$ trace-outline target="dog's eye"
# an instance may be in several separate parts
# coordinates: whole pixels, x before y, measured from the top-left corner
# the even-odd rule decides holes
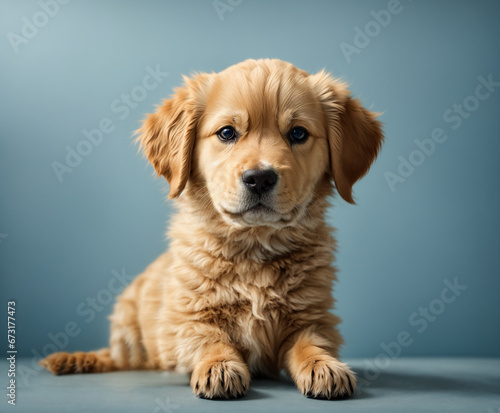
[[[289,131],[288,136],[292,144],[298,143],[302,143],[306,142],[309,136],[309,132],[303,127],[294,127]]]
[[[230,141],[236,139],[237,135],[237,133],[235,129],[231,126],[226,126],[217,131],[217,135],[221,141]]]

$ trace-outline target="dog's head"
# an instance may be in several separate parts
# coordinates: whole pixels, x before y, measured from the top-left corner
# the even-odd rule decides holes
[[[209,202],[230,225],[241,227],[266,225],[276,227],[293,225],[303,216],[318,190],[318,186],[333,179],[338,193],[348,202],[353,203],[352,185],[365,174],[378,153],[383,137],[380,124],[373,113],[362,107],[359,101],[351,97],[344,84],[322,72],[312,75],[280,60],[248,60],[216,74],[199,74],[185,80],[185,84],[153,114],[149,115],[139,131],[139,140],[147,156],[158,174],[165,176],[170,185],[170,198],[178,197],[184,189],[205,190],[209,198]]]

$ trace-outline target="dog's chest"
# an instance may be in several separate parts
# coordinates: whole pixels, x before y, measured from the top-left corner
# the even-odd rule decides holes
[[[280,346],[293,327],[292,319],[301,310],[297,306],[297,290],[304,280],[307,270],[311,270],[312,265],[306,265],[307,257],[293,255],[264,264],[258,264],[247,261],[239,265],[232,262],[226,262],[216,268],[207,269],[213,277],[211,282],[207,284],[203,294],[198,297],[204,303],[202,313],[198,312],[199,320],[216,326],[222,330],[230,341],[241,353],[252,371],[256,373],[275,374],[278,366],[277,362]]]
[[[284,275],[279,268],[263,267],[251,279],[239,277],[235,277],[228,289],[228,296],[235,297],[234,301],[225,305],[230,315],[224,320],[219,320],[221,326],[229,336],[234,345],[240,350],[247,363],[252,371],[270,374],[276,374],[277,356],[287,323],[287,315],[290,310],[287,298],[287,287],[283,279]]]

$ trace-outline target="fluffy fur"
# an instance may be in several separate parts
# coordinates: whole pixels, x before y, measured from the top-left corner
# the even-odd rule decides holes
[[[94,372],[134,369],[160,369],[190,372],[193,391],[197,396],[209,398],[230,398],[244,395],[254,375],[276,376],[284,368],[304,395],[328,399],[353,395],[357,379],[348,367],[337,359],[342,339],[337,329],[339,319],[329,311],[334,303],[331,293],[335,272],[332,264],[335,242],[324,220],[328,197],[336,190],[347,201],[353,203],[352,185],[366,173],[377,154],[383,138],[376,116],[351,97],[345,85],[324,72],[310,75],[288,63],[277,60],[248,60],[218,73],[194,75],[153,113],[144,120],[138,139],[152,165],[170,183],[170,197],[175,199],[179,210],[172,218],[169,232],[170,248],[145,270],[119,297],[111,317],[110,348],[90,353],[55,353],[40,362],[55,374]],[[241,181],[244,170],[272,168],[279,175],[276,187],[256,200]],[[287,131],[296,126],[305,127],[311,135],[306,143],[291,145]],[[220,141],[216,132],[226,125],[232,125],[238,133],[238,140],[229,143]]]

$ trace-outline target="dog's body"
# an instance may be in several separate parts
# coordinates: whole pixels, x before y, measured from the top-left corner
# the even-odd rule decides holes
[[[155,169],[170,182],[170,197],[178,197],[178,211],[171,221],[169,251],[158,258],[120,295],[112,317],[110,348],[90,353],[55,353],[41,363],[56,374],[148,368],[191,372],[191,384],[196,395],[209,398],[237,397],[246,393],[252,375],[276,376],[284,368],[295,381],[300,391],[309,396],[332,398],[354,393],[355,378],[350,369],[336,358],[342,339],[336,328],[339,319],[328,311],[333,307],[331,288],[336,275],[331,265],[335,243],[324,220],[328,196],[333,194],[334,186],[344,199],[352,203],[351,187],[368,169],[383,141],[380,126],[374,115],[349,96],[346,87],[322,72],[311,76],[287,63],[276,60],[245,61],[217,74],[201,74],[192,79],[143,123],[139,139]]]

